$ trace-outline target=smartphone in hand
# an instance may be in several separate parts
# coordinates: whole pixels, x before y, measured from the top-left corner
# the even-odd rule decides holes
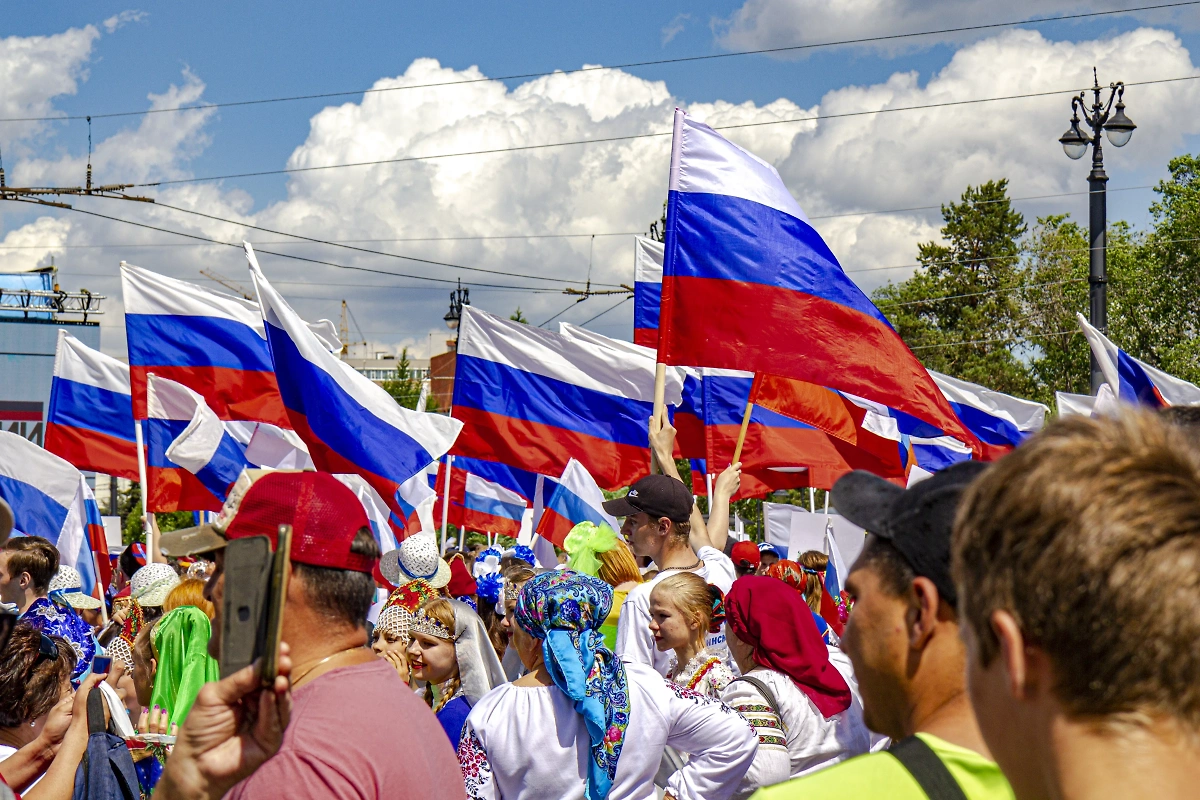
[[[222,599],[220,673],[223,678],[251,664],[257,658],[263,658],[262,680],[272,684],[277,674],[277,665],[287,587],[290,576],[290,546],[293,528],[289,525],[280,525],[278,531],[274,549],[268,536],[253,536],[231,540],[225,549],[225,585]]]

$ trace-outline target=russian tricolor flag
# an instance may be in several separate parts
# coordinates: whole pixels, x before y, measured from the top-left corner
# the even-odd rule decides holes
[[[220,419],[260,421],[289,428],[288,418],[281,401],[259,308],[255,303],[122,263],[121,274],[135,418],[146,419],[146,379],[149,372],[184,385],[198,392]]]
[[[231,487],[245,468],[257,466],[246,459],[244,445],[231,436],[224,424],[208,406],[200,394],[179,383],[151,374],[147,378],[147,411],[146,431],[148,484],[146,508],[151,511],[220,511]]]
[[[1034,433],[1042,428],[1049,409],[1043,404],[1015,397],[972,383],[931,371],[930,375],[946,397],[958,417],[976,436],[983,446],[982,460],[993,460],[1009,452]]]
[[[1200,405],[1200,387],[1164,372],[1131,356],[1117,346],[1102,333],[1088,323],[1082,314],[1077,314],[1079,323],[1106,380],[1118,400],[1128,403],[1145,405],[1156,408],[1178,405]]]
[[[359,474],[377,491],[400,520],[407,518],[398,496],[399,487],[449,450],[462,428],[462,423],[444,416],[413,411],[400,407],[386,391],[337,358],[266,280],[249,244],[244,244],[262,310],[271,357],[289,423],[308,447],[315,466],[322,471]]]
[[[80,469],[136,480],[139,476],[130,382],[130,371],[127,365],[87,346],[64,330],[59,329],[45,438],[45,448]]]
[[[875,399],[932,424],[975,448],[979,443],[959,421],[928,373],[865,294],[851,281],[791,195],[773,167],[676,110],[667,213],[659,357],[664,363],[773,373]]]
[[[561,474],[571,456],[579,457],[601,485],[613,489],[628,485],[646,473],[649,465],[648,422],[653,410],[654,366],[650,359],[619,349],[502,319],[472,307],[465,307],[460,322],[452,414],[467,425],[455,446],[454,455],[499,462],[544,475]],[[678,393],[666,402],[679,403]]]
[[[34,535],[46,538],[59,550],[61,564],[76,568],[83,577],[83,592],[100,599],[108,576],[98,565],[110,569],[105,535],[97,504],[81,472],[65,460],[14,433],[0,432],[0,497],[7,501],[14,514],[14,535]]]
[[[664,247],[662,243],[643,237],[635,237],[634,329],[633,343],[653,349],[658,347],[659,336],[659,324],[662,289]]]
[[[604,512],[602,505],[605,498],[599,486],[583,465],[575,459],[570,459],[566,468],[545,500],[542,514],[536,529],[536,534],[562,548],[566,537],[574,526],[585,521],[608,526],[615,531],[620,531],[620,526],[614,517]]]
[[[450,503],[448,520],[459,527],[469,530],[516,537],[520,532],[523,515],[535,496],[537,479],[535,474],[499,463],[456,455],[450,470]],[[444,496],[444,468],[439,474],[439,504]],[[440,513],[440,504],[435,510],[435,519]]]

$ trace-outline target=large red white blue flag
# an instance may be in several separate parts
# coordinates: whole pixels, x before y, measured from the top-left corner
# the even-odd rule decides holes
[[[413,411],[399,406],[390,394],[331,353],[326,342],[317,336],[264,277],[250,244],[244,246],[261,307],[271,359],[288,422],[307,446],[316,469],[334,473],[360,474],[387,503],[399,522],[408,516],[399,498],[399,487],[449,450],[463,426],[460,421],[439,415]]]
[[[1200,405],[1200,387],[1171,375],[1131,356],[1086,321],[1082,314],[1077,314],[1078,321],[1105,378],[1116,398],[1123,402],[1159,408],[1177,405]]]
[[[14,535],[35,535],[48,539],[59,551],[61,564],[75,568],[83,576],[83,593],[100,598],[107,576],[99,571],[98,564],[108,567],[107,546],[102,522],[96,502],[81,472],[68,462],[15,433],[0,432],[0,495],[10,506],[14,515]]]
[[[654,349],[657,347],[662,288],[664,244],[644,237],[635,237],[634,329],[633,343]]]
[[[748,370],[778,374],[876,400],[932,424],[976,449],[978,441],[961,423],[930,376],[881,313],[847,275],[790,193],[773,167],[677,109],[675,117],[668,201],[658,357],[667,364]]]
[[[579,459],[603,488],[615,489],[641,478],[649,469],[648,421],[653,412],[654,362],[642,355],[503,319],[471,307],[464,307],[459,330],[452,415],[467,424],[454,449],[454,454],[503,463],[537,474],[559,475],[572,457]],[[668,389],[667,403],[678,404],[680,397]]]
[[[139,475],[130,383],[130,370],[126,364],[89,347],[60,328],[57,345],[45,437],[45,448],[80,469],[136,480]]]

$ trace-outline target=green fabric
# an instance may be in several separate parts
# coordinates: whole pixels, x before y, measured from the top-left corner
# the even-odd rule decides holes
[[[152,636],[152,647],[157,664],[151,703],[169,712],[171,723],[182,725],[188,714],[202,685],[219,679],[219,667],[217,661],[208,655],[207,649],[211,633],[211,624],[206,614],[196,606],[181,606],[162,617],[155,627]]]
[[[893,755],[883,752],[859,756],[813,774],[760,790],[750,800],[811,800],[815,798],[854,798],[858,800],[925,800],[926,796],[911,775]],[[919,737],[941,758],[962,789],[968,800],[1014,800],[1012,789],[996,764],[973,751],[953,745],[929,734],[919,733]]]
[[[628,595],[628,590],[614,590],[612,608],[600,629],[608,647],[615,652],[617,633],[621,609]]]
[[[618,545],[619,541],[616,533],[607,525],[598,526],[593,523],[585,521],[574,526],[564,541],[564,548],[569,554],[568,567],[572,570],[598,578],[601,565],[598,554],[610,551]]]

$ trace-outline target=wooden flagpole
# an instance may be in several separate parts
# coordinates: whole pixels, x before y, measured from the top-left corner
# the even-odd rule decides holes
[[[655,419],[659,418],[665,407],[665,387],[666,365],[660,362],[656,364],[653,404],[653,415]],[[661,466],[658,464],[652,447],[651,446],[650,473],[662,472]]]
[[[753,403],[747,401],[739,433],[731,463],[738,463],[741,459],[741,454],[747,433],[753,407]]]

